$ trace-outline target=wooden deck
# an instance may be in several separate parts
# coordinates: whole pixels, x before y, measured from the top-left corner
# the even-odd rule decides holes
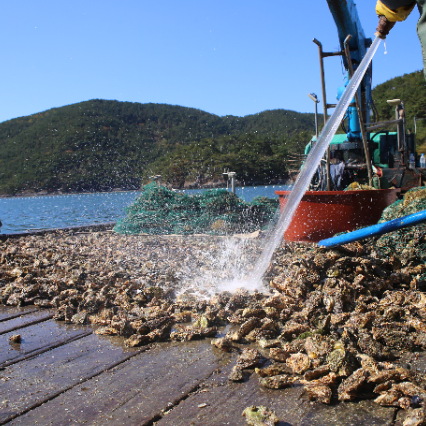
[[[276,392],[259,387],[257,376],[250,371],[245,383],[228,382],[228,375],[237,357],[236,353],[226,354],[210,345],[210,339],[186,343],[162,343],[143,348],[129,349],[122,346],[123,339],[98,336],[88,327],[61,324],[52,320],[52,312],[26,308],[0,308],[0,425],[126,425],[190,426],[247,425],[241,413],[249,405],[265,405],[274,410],[280,421],[279,426],[304,425],[401,425],[396,409],[381,407],[371,401],[366,401],[328,406],[307,400],[301,386]],[[23,339],[20,344],[11,344],[8,337],[19,333]]]

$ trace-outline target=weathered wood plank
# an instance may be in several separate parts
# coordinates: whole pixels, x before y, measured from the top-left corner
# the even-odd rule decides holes
[[[382,407],[371,401],[364,401],[359,404],[339,404],[335,406],[329,406],[314,402],[309,402],[304,395],[303,387],[297,385],[289,389],[277,390],[263,389],[259,384],[257,376],[254,372],[244,383],[234,383],[228,381],[229,368],[226,368],[222,374],[207,381],[199,392],[194,393],[155,424],[159,426],[184,426],[193,425],[214,426],[223,425],[246,426],[246,422],[242,415],[243,410],[252,405],[264,405],[275,411],[281,425],[293,426],[332,425],[347,426],[356,424],[384,426],[393,424],[395,409]]]
[[[53,318],[53,312],[49,310],[40,310],[24,315],[19,316],[6,321],[0,322],[0,334],[4,334],[31,325],[36,324],[49,319]]]
[[[342,403],[332,406],[328,406],[318,403],[312,405],[312,407],[306,414],[297,426],[342,426],[363,425],[386,426],[394,425],[394,417],[397,409],[390,407],[383,407],[375,403],[371,400],[361,400],[363,401]]]
[[[46,424],[77,424],[111,426],[121,424],[128,426],[149,424],[156,419],[163,410],[167,410],[195,389],[202,380],[210,376],[219,366],[219,362],[225,362],[222,354],[213,352],[209,341],[200,341],[196,342],[160,344],[141,354],[83,384],[79,385],[37,408],[13,420],[11,425]]]
[[[140,351],[133,349],[125,349],[120,345],[111,343],[110,339],[92,334],[81,339],[75,340],[70,343],[6,368],[0,380],[0,424],[3,424],[16,416],[34,408],[76,385],[85,381],[137,354]]]
[[[10,343],[9,339],[12,335],[17,334],[17,330],[0,335],[0,368],[4,367],[48,350],[62,345],[65,343],[92,333],[90,327],[84,327],[73,325],[67,325],[50,320],[30,326],[18,330],[21,337],[21,343]]]
[[[19,307],[12,307],[0,306],[0,322],[6,321],[14,318],[34,312],[38,310],[39,309],[33,306]]]

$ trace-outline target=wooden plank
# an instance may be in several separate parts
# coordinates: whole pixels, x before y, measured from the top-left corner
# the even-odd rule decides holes
[[[150,424],[160,416],[162,411],[170,408],[196,389],[200,381],[210,376],[228,356],[224,360],[222,353],[214,352],[208,340],[193,342],[160,344],[141,354],[83,384],[79,385],[37,408],[13,420],[10,425],[47,424],[77,424],[111,426],[121,424],[128,426]]]
[[[364,425],[387,426],[394,425],[394,420],[397,409],[390,407],[383,407],[371,400],[361,400],[363,401],[342,403],[332,406],[327,406],[319,403],[313,404],[311,408],[302,419],[298,426],[324,426],[337,425],[341,426]]]
[[[0,335],[0,369],[10,365],[62,345],[75,339],[83,337],[91,333],[91,328],[73,325],[67,325],[50,320],[20,329],[19,333],[21,337],[21,343],[10,343],[9,339],[12,335],[17,334],[17,330]]]
[[[14,318],[34,312],[38,310],[39,309],[33,306],[19,307],[12,307],[0,306],[0,322],[6,321],[10,319]]]
[[[185,426],[192,425],[215,426],[222,425],[247,426],[246,420],[241,416],[244,409],[252,405],[262,405],[274,410],[280,421],[280,425],[304,426],[321,425],[327,426],[332,425],[347,426],[356,424],[384,426],[393,424],[395,409],[380,406],[371,401],[363,401],[359,403],[342,403],[335,406],[330,406],[308,401],[301,386],[296,385],[291,388],[279,390],[271,390],[263,388],[259,385],[257,374],[253,373],[244,383],[234,383],[228,381],[230,365],[222,374],[207,381],[202,389],[189,397],[157,422],[156,426]]]
[[[141,350],[127,349],[118,344],[111,344],[111,339],[92,334],[81,339],[75,340],[70,343],[6,368],[0,378],[0,424],[3,424],[16,416],[24,413],[59,395],[63,392],[89,379],[137,354]]]
[[[11,319],[6,321],[0,322],[0,335],[25,327],[45,321],[53,317],[52,311],[48,310],[37,310],[37,311],[24,315],[17,317]]]

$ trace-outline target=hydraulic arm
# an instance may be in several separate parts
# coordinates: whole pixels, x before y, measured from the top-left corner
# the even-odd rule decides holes
[[[353,0],[327,0],[328,5],[337,27],[339,42],[342,54],[343,63],[347,73],[344,86],[350,80],[348,61],[344,53],[345,47],[345,41],[348,35],[352,36],[349,42],[349,50],[353,68],[356,69],[365,55],[368,48],[372,42],[371,38],[366,38]],[[371,101],[372,67],[370,66],[364,77],[358,92],[361,101],[362,121],[369,124],[369,116],[368,112]],[[362,140],[358,113],[356,107],[349,107],[347,115],[347,133],[349,141]],[[339,90],[339,95],[344,91],[344,87]]]

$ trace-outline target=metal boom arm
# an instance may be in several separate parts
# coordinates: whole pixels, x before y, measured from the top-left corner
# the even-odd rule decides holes
[[[346,70],[349,74],[350,67],[347,58],[343,53],[345,49],[345,41],[348,35],[352,36],[349,41],[349,51],[352,64],[355,70],[362,60],[372,42],[371,38],[366,38],[360,21],[354,0],[327,0],[328,5],[336,25],[337,29],[340,47],[342,54],[342,59]],[[372,68],[370,66],[366,73],[360,86],[360,94],[362,116],[361,119],[364,123],[369,123],[369,115],[367,112],[369,104],[372,103],[371,93],[372,79]],[[359,121],[358,113],[354,109],[351,113],[353,118],[352,123]],[[354,137],[352,132],[349,137]],[[361,138],[360,134],[356,139]],[[349,76],[346,78],[349,80]]]

